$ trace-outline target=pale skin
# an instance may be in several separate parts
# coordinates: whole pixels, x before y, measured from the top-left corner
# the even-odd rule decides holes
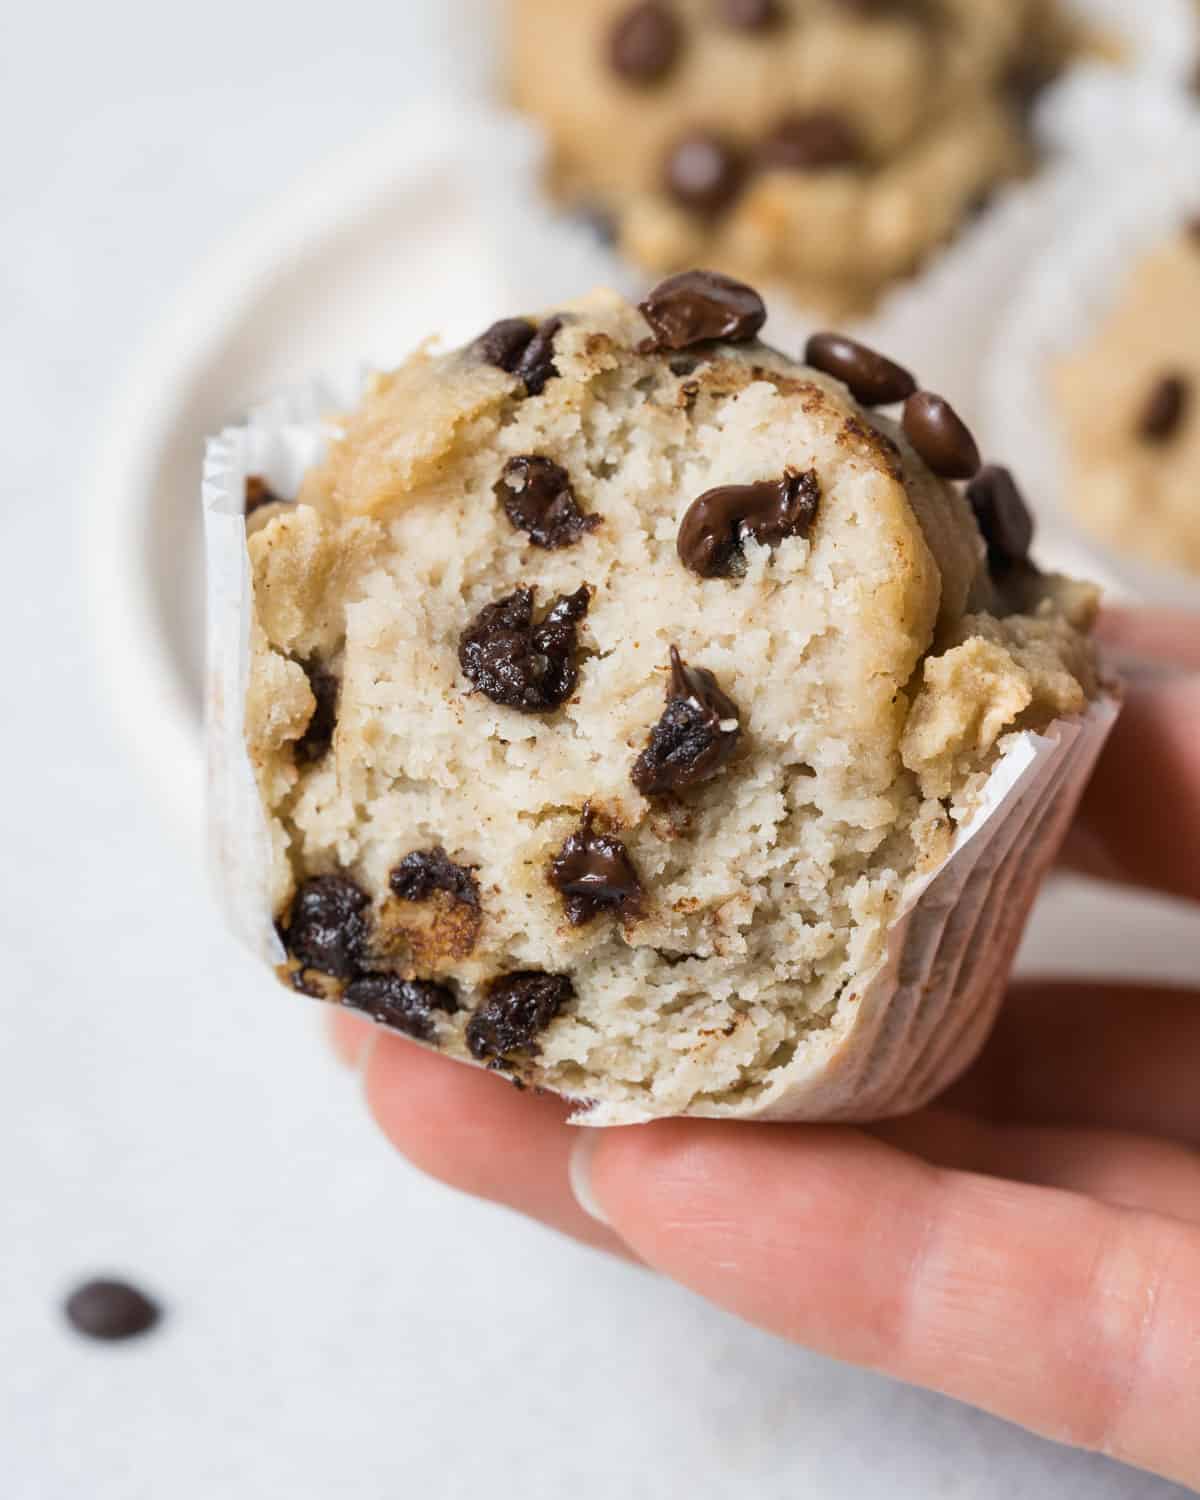
[[[1043,1434],[1200,1488],[1200,992],[1124,985],[1024,983],[1015,986],[999,1029],[973,1072],[932,1109],[874,1129],[752,1126],[690,1121],[595,1133],[571,1128],[557,1099],[529,1096],[339,1013],[332,1029],[339,1054],[363,1067],[369,1105],[388,1139],[419,1168],[464,1191],[508,1205],[592,1246],[638,1260],[734,1313],[802,1346],[947,1394]],[[1123,612],[1105,617],[1100,633],[1136,664],[1127,707],[1086,801],[1069,853],[1073,862],[1103,876],[1200,902],[1200,626],[1180,615]]]

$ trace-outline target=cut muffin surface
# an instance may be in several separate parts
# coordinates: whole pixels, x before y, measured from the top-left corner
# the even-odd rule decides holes
[[[272,901],[289,960],[282,977],[303,991],[352,1006],[421,1041],[569,1097],[661,1114],[720,1113],[775,1087],[880,962],[906,887],[943,861],[1010,733],[1084,711],[1097,689],[1090,589],[1041,575],[1028,559],[1028,516],[1005,471],[983,470],[965,493],[929,468],[952,469],[966,454],[951,411],[871,352],[834,338],[809,346],[821,370],[789,359],[758,340],[765,309],[751,289],[703,272],[668,281],[639,308],[606,291],[537,318],[504,320],[463,351],[422,353],[373,383],[299,493],[250,538],[255,609],[246,733],[273,839]],[[857,401],[845,381],[873,402],[910,389],[902,424]]]

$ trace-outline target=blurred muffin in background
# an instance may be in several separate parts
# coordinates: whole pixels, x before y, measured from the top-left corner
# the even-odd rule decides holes
[[[545,127],[551,148],[552,189],[560,201],[605,225],[625,255],[655,274],[703,263],[741,277],[777,280],[814,308],[841,317],[868,311],[891,283],[910,275],[984,205],[992,190],[1035,166],[1029,123],[1031,101],[1064,67],[1082,41],[1058,0],[636,0],[513,0],[512,88],[516,104]]]
[[[1200,574],[1200,223],[1189,224],[1144,256],[1132,268],[1090,340],[1059,361],[1052,377],[1067,444],[1069,501],[1081,524],[1102,542],[1145,559]]]

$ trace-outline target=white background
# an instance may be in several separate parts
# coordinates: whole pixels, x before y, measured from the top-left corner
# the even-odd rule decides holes
[[[181,856],[111,734],[82,601],[77,519],[88,493],[89,465],[120,370],[179,282],[234,225],[327,148],[348,142],[463,66],[448,6],[411,0],[184,5],[50,0],[6,21],[0,41],[0,444],[0,628],[3,632],[0,846],[0,1487],[2,1500],[234,1500],[477,1496],[793,1500],[797,1497],[1153,1497],[1176,1490],[1039,1442],[949,1403],[796,1353],[655,1282],[421,1180],[377,1140],[348,1078],[325,1059],[313,1014],[263,980],[220,932],[201,871]],[[63,1327],[56,1305],[75,1277],[106,1270],[130,1273],[164,1298],[169,1318],[153,1339],[117,1350],[81,1344]],[[1178,925],[1148,910],[1143,931],[1162,968],[1194,973],[1198,947],[1178,948]]]

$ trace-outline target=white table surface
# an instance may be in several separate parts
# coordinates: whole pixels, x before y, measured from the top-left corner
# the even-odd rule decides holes
[[[0,508],[0,620],[7,642],[0,826],[0,1394],[0,1495],[5,1500],[213,1500],[438,1497],[832,1497],[1110,1497],[1133,1500],[1179,1492],[1098,1461],[1065,1453],[955,1405],[785,1348],[669,1288],[420,1179],[376,1138],[348,1078],[325,1059],[313,1014],[263,980],[219,930],[201,872],[180,856],[111,734],[92,662],[74,538],[92,450],[119,370],[176,285],[237,220],[320,151],[384,120],[410,89],[452,73],[451,8],[429,3],[162,6],[119,0],[100,7],[46,0],[8,25],[0,58],[0,138],[6,184],[0,252],[0,393],[4,454]],[[164,1298],[169,1318],[152,1340],[118,1349],[82,1345],[62,1327],[56,1302],[75,1277],[104,1270],[131,1273]],[[1144,909],[1136,960],[1162,974],[1196,974],[1197,931],[1168,910]],[[1052,909],[1034,937],[1038,955],[1060,959]]]

